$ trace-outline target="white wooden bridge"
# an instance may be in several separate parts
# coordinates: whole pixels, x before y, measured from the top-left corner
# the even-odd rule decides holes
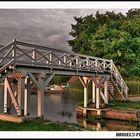
[[[109,97],[114,98],[118,96],[124,99],[127,99],[128,88],[113,62],[114,61],[90,56],[89,56],[61,50],[46,47],[28,43],[18,41],[14,39],[11,43],[7,45],[0,48],[0,82],[4,84],[4,113],[8,114],[9,108],[13,105],[16,111],[16,115],[23,116],[28,116],[28,100],[30,93],[32,85],[36,86],[38,93],[37,95],[38,99],[37,116],[39,117],[43,116],[44,112],[44,90],[45,88],[56,74],[65,75],[78,76],[84,88],[84,108],[88,107],[88,88],[89,82],[92,82],[92,102],[96,104],[96,109],[101,109],[101,102],[108,104]],[[14,79],[18,84],[13,84]]]

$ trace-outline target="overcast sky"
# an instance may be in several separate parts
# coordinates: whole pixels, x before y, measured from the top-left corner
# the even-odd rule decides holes
[[[96,13],[96,9],[91,10],[91,9],[39,9],[31,9],[29,10],[25,9],[0,9],[0,44],[6,45],[7,44],[14,38],[18,40],[37,44],[55,48],[66,50],[71,50],[71,48],[66,41],[70,39],[69,33],[71,29],[71,24],[75,23],[73,16],[85,16],[91,14],[95,15],[94,14]],[[104,12],[108,10],[110,11],[121,12],[124,14],[129,10],[127,9],[101,9],[100,12]]]

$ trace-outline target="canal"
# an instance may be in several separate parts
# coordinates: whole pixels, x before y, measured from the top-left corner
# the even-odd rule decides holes
[[[113,131],[111,130],[118,131],[120,130],[123,131],[127,130],[132,131],[132,130],[135,131],[140,130],[140,124],[135,122],[122,121],[114,120],[97,120],[90,122],[89,122],[85,119],[77,118],[76,116],[75,107],[78,103],[83,101],[83,93],[80,91],[64,91],[66,92],[47,93],[45,95],[45,99],[44,108],[45,112],[44,116],[46,120],[48,120],[56,122],[64,122],[80,124],[84,126],[85,127],[91,128],[91,129],[99,131]],[[33,116],[37,114],[37,95],[32,93],[28,101],[30,115]],[[3,92],[1,88],[0,90],[0,113],[4,112],[3,111]],[[15,112],[14,107],[13,109],[12,107],[11,112]],[[92,95],[89,95],[89,99],[90,97]]]

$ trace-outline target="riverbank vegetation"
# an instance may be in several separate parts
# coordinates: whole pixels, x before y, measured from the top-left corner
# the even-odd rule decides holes
[[[2,121],[0,121],[0,131],[84,131],[89,129],[84,128],[82,125],[78,124],[73,124],[67,123],[53,122],[47,121],[45,122],[41,119],[37,118],[32,120],[29,121],[29,120],[19,124],[17,123]]]
[[[136,109],[140,109],[140,101],[133,101],[125,100],[127,101],[123,100],[110,100],[109,103],[109,107],[113,108],[117,108],[115,107],[120,108],[129,108]]]

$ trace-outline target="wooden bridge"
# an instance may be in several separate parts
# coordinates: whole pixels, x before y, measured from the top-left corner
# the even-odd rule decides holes
[[[127,99],[128,88],[113,62],[114,61],[90,56],[89,56],[61,50],[46,47],[28,43],[18,41],[14,39],[11,43],[7,45],[0,48],[0,81],[4,86],[4,113],[9,115],[9,109],[13,105],[16,111],[16,115],[21,116],[28,116],[28,101],[33,84],[36,87],[38,92],[37,97],[38,98],[37,115],[38,117],[42,117],[44,114],[44,91],[45,87],[49,84],[53,77],[58,74],[65,75],[78,76],[84,88],[84,106],[86,109],[88,102],[88,87],[90,80],[92,83],[92,102],[95,103],[95,109],[101,109],[101,103],[103,102],[108,105],[108,98],[115,98],[119,96],[124,99]]]

